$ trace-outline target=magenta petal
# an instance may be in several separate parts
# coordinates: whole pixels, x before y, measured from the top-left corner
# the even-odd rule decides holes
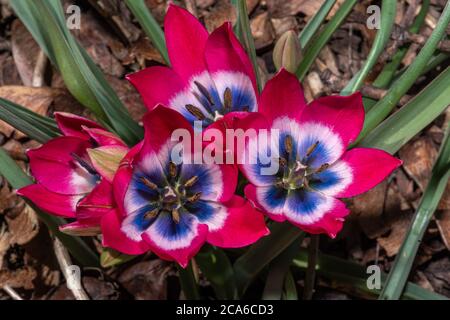
[[[112,184],[103,179],[91,192],[78,203],[77,210],[77,219],[83,221],[91,221],[95,220],[100,221],[100,218],[114,208],[114,204]]]
[[[234,196],[229,202],[225,203],[228,210],[228,214],[222,228],[208,233],[207,240],[210,244],[220,247],[229,248],[234,248],[246,246],[252,244],[262,237],[268,235],[269,231],[265,224],[263,213],[257,211],[249,202],[238,196]]]
[[[55,119],[62,133],[66,136],[71,136],[80,138],[84,139],[88,139],[90,137],[83,131],[82,127],[93,128],[97,128],[104,129],[100,125],[95,122],[79,116],[70,113],[60,112],[54,112]]]
[[[83,157],[86,153],[86,149],[92,146],[89,142],[76,137],[60,137],[51,140],[37,149],[31,150],[27,152],[30,162],[30,167],[32,174],[38,182],[51,191],[64,194],[78,194],[90,192],[95,184],[90,175],[85,170],[74,163],[73,154]]]
[[[219,199],[219,201],[224,202],[230,200],[233,196],[237,186],[238,178],[238,170],[236,166],[234,165],[230,165],[224,164],[219,166],[222,173],[222,180],[223,190],[222,194]]]
[[[350,213],[343,202],[337,199],[333,199],[334,203],[332,208],[327,212],[323,216],[321,219],[312,224],[299,224],[294,221],[289,221],[300,228],[305,231],[312,234],[319,234],[326,233],[330,238],[335,238],[337,234],[341,231],[344,222],[344,218]]]
[[[192,76],[206,71],[206,67],[203,54],[208,36],[208,32],[196,18],[186,10],[171,3],[167,12],[164,23],[165,37],[170,60],[173,70],[178,73],[186,84]]]
[[[196,235],[194,239],[188,244],[184,247],[170,250],[163,248],[150,237],[147,232],[143,233],[142,237],[150,247],[151,251],[158,255],[161,258],[170,261],[175,261],[179,263],[185,269],[189,263],[190,259],[197,253],[206,241],[207,231],[207,226],[203,224],[197,224],[197,228],[195,231]]]
[[[267,119],[271,124],[274,119],[285,116],[298,121],[301,114],[306,107],[306,102],[302,87],[296,76],[283,69],[281,69],[272,79],[267,82],[260,97],[259,110]]]
[[[103,237],[102,242],[103,247],[109,247],[123,253],[131,255],[139,255],[149,251],[149,246],[143,241],[134,241],[129,238],[120,230],[121,224],[118,213],[114,210],[111,210],[101,218],[101,228]]]
[[[153,66],[132,74],[127,75],[126,79],[130,81],[140,94],[148,110],[152,110],[156,105],[161,104],[170,106],[170,100],[185,88],[185,84],[177,73],[170,68],[158,66]]]
[[[162,146],[166,145],[167,142],[171,140],[172,135],[175,130],[183,130],[193,138],[194,136],[192,127],[186,119],[179,113],[173,110],[160,105],[158,105],[155,109],[147,113],[144,117],[143,122],[145,130],[144,143],[142,149],[143,155],[153,152],[158,153]]]
[[[233,32],[231,22],[225,22],[222,26],[214,30],[209,37],[206,43],[205,56],[209,72],[213,74],[220,71],[232,71],[244,73],[249,77],[253,85],[255,92],[257,92],[256,79],[251,61],[242,46],[237,39]]]
[[[126,145],[119,137],[112,133],[108,131],[102,129],[94,128],[88,128],[83,126],[83,129],[88,135],[90,137],[96,141],[98,145],[103,146],[121,146],[125,147]]]
[[[335,133],[339,135],[344,145],[344,149],[357,138],[363,126],[364,120],[364,108],[361,94],[358,92],[350,96],[329,96],[320,98],[315,100],[307,106],[301,116],[300,121],[302,124],[309,123],[319,123],[324,125],[331,129]]]
[[[100,221],[95,222],[83,223],[82,223],[78,221],[71,223],[60,226],[59,229],[62,232],[72,236],[96,236],[101,233],[100,225]]]
[[[337,197],[344,198],[356,196],[369,190],[381,182],[386,178],[397,168],[402,165],[402,161],[394,157],[388,153],[382,150],[367,148],[355,148],[346,152],[339,161],[343,161],[351,168],[352,178],[352,183],[343,191],[338,194]]]
[[[54,215],[70,218],[74,218],[75,216],[76,206],[78,202],[82,197],[82,195],[65,195],[52,192],[48,190],[41,185],[37,184],[33,184],[22,188],[17,191],[17,194],[28,199],[33,202],[36,206],[45,211]]]

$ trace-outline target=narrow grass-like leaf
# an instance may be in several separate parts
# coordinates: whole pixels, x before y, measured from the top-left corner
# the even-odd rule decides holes
[[[265,286],[262,297],[263,300],[279,300],[282,298],[284,285],[289,268],[293,260],[298,254],[303,236],[301,236],[295,240],[292,244],[270,263],[269,268],[269,273],[267,277]]]
[[[250,24],[247,9],[247,5],[245,0],[237,0],[233,2],[236,4],[237,14],[237,22],[239,25],[238,31],[241,37],[240,39],[246,50],[252,62],[257,82],[258,89],[260,92],[262,88],[261,81],[259,75],[259,70],[254,42],[250,28]]]
[[[97,267],[99,264],[98,257],[84,241],[78,237],[69,236],[59,231],[58,226],[65,223],[62,219],[44,213],[37,208],[30,204],[33,208],[39,217],[47,226],[51,233],[59,239],[74,257],[79,262],[85,266]],[[30,179],[7,153],[3,148],[0,148],[0,174],[6,178],[13,188],[18,189],[33,183]]]
[[[321,6],[317,12],[308,22],[304,28],[299,35],[299,40],[302,48],[305,48],[309,43],[313,37],[317,32],[323,22],[336,2],[336,0],[326,0]]]
[[[316,58],[319,54],[322,49],[330,39],[332,35],[338,28],[343,22],[347,16],[351,11],[357,0],[346,0],[340,7],[336,13],[330,21],[320,30],[320,34],[318,34],[317,38],[313,39],[309,45],[305,49],[303,58],[297,70],[296,74],[299,79],[302,80],[306,74]]]
[[[239,296],[242,296],[252,281],[264,267],[268,265],[272,261],[304,233],[300,229],[288,223],[274,223],[270,226],[271,234],[261,239],[250,247],[247,251],[236,260],[234,267]]]
[[[349,82],[345,88],[341,91],[341,95],[349,95],[360,89],[364,81],[369,73],[373,68],[389,40],[395,21],[397,1],[383,0],[382,3],[380,28],[377,33],[373,45],[361,70],[355,74],[355,75]]]
[[[216,298],[223,300],[227,299],[229,300],[237,298],[237,289],[232,266],[226,254],[220,249],[209,245],[205,245],[200,252],[196,255],[195,259],[200,269],[212,286],[216,294]]]
[[[64,13],[60,1],[56,0],[28,1],[12,0],[11,5],[15,11],[30,31],[40,46],[48,55],[53,64],[59,69],[67,87],[77,100],[91,110],[97,117],[100,122],[123,138],[128,144],[133,145],[142,137],[142,129],[137,123],[133,121],[114,91],[107,82],[100,70],[90,58],[84,49],[79,45],[66,27]]]
[[[375,297],[380,293],[380,289],[369,289],[367,285],[367,280],[369,275],[366,271],[366,268],[356,263],[332,256],[320,253],[318,257],[317,265],[316,267],[318,275],[338,283],[346,284],[358,293]],[[449,300],[446,297],[429,291],[409,281],[401,298],[408,300]],[[298,267],[304,270],[307,268],[307,251],[303,248],[298,257],[293,261],[294,266]],[[382,285],[385,283],[387,275],[382,271],[380,275]]]
[[[55,137],[59,136],[59,131],[54,120],[37,114],[25,108],[6,99],[0,98],[0,119],[6,122],[15,128],[19,130],[38,142],[43,143]]]
[[[396,152],[406,143],[442,113],[450,103],[450,67],[447,67],[443,72],[409,102],[398,111],[385,120],[360,142],[357,146],[383,149],[392,154]]]
[[[126,4],[131,11],[139,22],[141,26],[144,30],[146,34],[150,39],[163,58],[167,65],[170,65],[170,61],[168,55],[163,31],[153,16],[148,8],[145,4],[144,0],[125,0]]]
[[[285,290],[282,299],[285,300],[298,300],[298,294],[296,286],[296,283],[292,273],[289,269],[288,271],[285,278],[285,285],[284,283]]]
[[[423,236],[432,217],[446,188],[448,180],[450,177],[450,140],[449,135],[450,127],[448,127],[446,133],[439,155],[432,170],[431,178],[426,188],[409,229],[398,252],[395,260],[379,298],[382,300],[396,300],[400,298],[413,265],[417,252],[422,241]]]
[[[179,279],[181,287],[184,293],[184,295],[187,300],[199,300],[200,298],[200,294],[198,290],[198,287],[197,282],[194,275],[193,270],[192,262],[189,262],[189,265],[185,268],[183,268],[177,264],[178,269],[179,273]]]
[[[447,2],[443,12],[435,28],[422,49],[412,63],[405,72],[390,88],[386,95],[367,113],[363,129],[358,139],[358,141],[364,137],[388,116],[403,96],[411,87],[422,73],[427,64],[433,55],[439,43],[445,34],[446,29],[450,22],[450,2]]]

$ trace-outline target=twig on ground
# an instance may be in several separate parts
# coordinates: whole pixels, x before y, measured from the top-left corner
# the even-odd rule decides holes
[[[66,280],[67,285],[68,289],[72,292],[76,300],[88,300],[90,299],[86,292],[83,289],[81,285],[81,279],[77,279],[73,273],[69,272],[70,268],[72,264],[71,259],[67,250],[61,242],[55,237],[54,244],[54,248],[57,259],[60,267]],[[78,284],[73,286],[68,284]]]
[[[9,285],[5,285],[1,288],[14,300],[23,300],[19,294],[11,287]]]

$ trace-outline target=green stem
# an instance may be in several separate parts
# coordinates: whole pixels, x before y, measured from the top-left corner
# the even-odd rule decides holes
[[[270,270],[268,275],[263,293],[262,300],[278,300],[282,298],[283,292],[283,287],[285,283],[287,274],[294,258],[298,254],[304,234],[296,240],[286,249],[277,257],[270,263]]]
[[[302,80],[306,74],[316,58],[319,54],[322,49],[330,39],[332,35],[344,21],[347,16],[351,11],[357,0],[346,0],[341,6],[333,17],[326,25],[320,33],[315,40],[312,41],[310,45],[306,48],[303,58],[297,70],[296,74],[299,79]]]
[[[197,282],[194,275],[193,271],[192,260],[187,267],[183,268],[177,264],[179,272],[179,279],[181,287],[187,300],[199,300],[200,298],[200,294],[199,294]]]
[[[363,129],[358,139],[358,141],[364,137],[386,118],[403,96],[411,87],[422,73],[428,62],[431,58],[436,49],[437,46],[445,34],[446,29],[450,22],[450,2],[447,2],[443,12],[435,28],[422,49],[409,67],[405,72],[392,86],[385,96],[367,113]]]
[[[316,267],[319,250],[319,243],[320,239],[319,235],[311,235],[310,243],[308,250],[308,264],[306,272],[305,283],[303,295],[303,300],[311,300],[313,295],[316,275]]]
[[[378,58],[383,51],[388,41],[389,41],[395,20],[397,2],[390,0],[382,0],[381,21],[381,25],[377,34],[370,52],[364,65],[360,71],[353,77],[345,88],[341,92],[342,95],[349,95],[360,89],[365,79],[376,63]]]
[[[167,65],[170,65],[170,59],[169,59],[163,31],[145,4],[144,0],[125,0],[126,5],[131,11],[139,22],[143,29],[163,58]]]
[[[303,234],[303,232],[298,228],[286,222],[287,223],[273,223],[270,228],[272,230],[270,235],[261,239],[253,245],[235,262],[234,267],[239,296],[243,296],[242,295],[259,272]]]
[[[412,223],[408,231],[400,249],[381,293],[379,299],[386,300],[399,299],[403,291],[420,245],[424,234],[431,219],[445,190],[450,174],[449,166],[450,162],[450,140],[449,135],[450,127],[448,127],[445,138],[443,142],[439,156],[433,168],[431,178],[421,200]]]

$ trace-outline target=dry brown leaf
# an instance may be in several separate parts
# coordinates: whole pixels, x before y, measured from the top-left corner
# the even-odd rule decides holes
[[[6,284],[14,288],[23,288],[29,290],[34,288],[33,281],[36,278],[37,274],[36,270],[32,267],[26,266],[26,267],[12,271],[5,269],[0,270],[0,287],[2,287]]]
[[[8,229],[11,235],[11,244],[15,244],[22,245],[27,243],[36,236],[39,230],[39,222],[35,212],[32,208],[26,205],[21,213],[17,216],[13,218],[8,217],[7,215],[6,220],[8,225]]]
[[[324,2],[324,0],[292,0],[288,1],[270,0],[266,0],[267,6],[269,12],[273,18],[278,18],[297,15],[298,13],[302,13],[308,17],[314,15],[320,8]]]
[[[40,115],[47,115],[47,111],[54,98],[59,94],[61,94],[61,90],[47,87],[36,88],[21,86],[2,86],[0,89],[0,97],[4,98],[23,106]],[[15,130],[12,126],[0,120],[0,132],[9,137]],[[16,134],[16,138],[20,138],[25,136],[24,134],[17,131]]]
[[[156,260],[146,261],[138,263],[128,268],[119,276],[118,280],[137,300],[143,300],[166,299],[167,295],[167,283],[166,278],[171,268],[170,264],[158,259]]]
[[[234,24],[236,22],[237,16],[236,11],[232,4],[228,1],[221,1],[215,6],[213,8],[210,12],[207,12],[204,19],[205,23],[205,26],[210,33],[215,29],[222,25],[225,21],[230,21]]]
[[[437,149],[431,138],[427,137],[420,137],[420,138],[406,145],[399,152],[400,157],[403,161],[403,166],[405,170],[414,180],[422,190],[424,190],[430,177],[432,168],[437,156]]]
[[[8,51],[3,53],[0,53],[0,86],[5,85],[21,85],[22,83],[13,58]]]
[[[12,26],[11,43],[12,48],[12,52],[16,66],[22,81],[25,86],[31,86],[32,82],[33,74],[37,59],[40,49],[38,45],[33,38],[21,21],[18,19],[13,22]]]
[[[447,249],[450,250],[450,210],[441,210],[443,211],[438,211],[435,213],[436,221],[441,237]]]
[[[275,32],[271,21],[267,12],[258,15],[250,21],[251,32],[255,42],[255,47],[257,50],[268,46],[272,44],[275,38]]]

